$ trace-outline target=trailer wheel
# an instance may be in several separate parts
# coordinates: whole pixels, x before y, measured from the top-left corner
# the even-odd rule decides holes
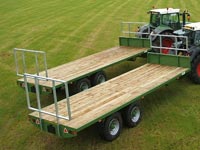
[[[96,73],[91,77],[92,85],[93,86],[94,86],[102,83],[106,81],[107,80],[106,73],[105,75],[104,71],[101,71]]]
[[[127,126],[131,128],[137,126],[141,120],[141,114],[142,116],[141,110],[138,104],[133,104],[129,105],[129,106],[125,108],[123,115],[124,122],[126,125]]]
[[[90,80],[87,79],[87,78],[83,78],[85,79],[78,80],[75,85],[75,93],[76,93],[89,89],[91,86]]]
[[[198,56],[194,59],[194,60],[191,65],[191,78],[195,83],[200,84],[200,55]]]
[[[104,139],[108,141],[112,141],[116,139],[120,134],[122,129],[122,118],[120,113],[118,112],[106,118],[103,122],[99,124],[99,128],[100,136]]]

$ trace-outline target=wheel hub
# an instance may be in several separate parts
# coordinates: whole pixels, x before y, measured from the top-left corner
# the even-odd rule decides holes
[[[83,91],[89,89],[89,88],[88,84],[84,82],[84,83],[81,84],[81,91]]]
[[[120,127],[119,123],[117,119],[114,119],[110,122],[109,127],[109,131],[111,135],[116,135],[118,132]]]
[[[200,78],[200,62],[197,66],[197,73]]]
[[[166,47],[166,48],[162,48],[162,53],[164,54],[168,54],[170,49],[167,48],[170,48],[171,48],[173,43],[173,40],[170,38],[164,38],[162,41],[162,47]]]
[[[104,82],[105,82],[105,78],[102,74],[100,77],[99,75],[97,82],[98,80],[98,84],[100,84]]]
[[[139,120],[140,116],[140,111],[138,107],[134,107],[132,110],[131,114],[132,118],[133,123],[134,122],[137,122]]]

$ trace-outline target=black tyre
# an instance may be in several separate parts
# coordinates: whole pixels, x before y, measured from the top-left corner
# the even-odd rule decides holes
[[[104,139],[108,141],[112,141],[116,139],[120,135],[122,128],[122,118],[120,113],[118,112],[106,118],[103,122],[99,123],[99,128],[100,136]]]
[[[138,104],[132,104],[130,105],[124,109],[123,116],[124,121],[125,125],[131,128],[137,126],[141,120],[142,115],[140,107]]]
[[[139,27],[138,32],[136,35],[138,38],[148,38],[149,37],[149,33],[152,31],[149,31],[148,33],[149,27],[148,25],[143,25],[145,26]]]
[[[106,74],[102,71],[96,73],[91,77],[92,85],[93,86],[94,86],[102,83],[106,81],[107,79]]]
[[[191,78],[195,83],[200,84],[200,55],[198,55],[194,60],[191,65]]]
[[[85,79],[82,79],[76,82],[75,87],[75,93],[78,93],[85,90],[89,89],[91,86],[90,80],[87,79],[87,78],[83,78]]]

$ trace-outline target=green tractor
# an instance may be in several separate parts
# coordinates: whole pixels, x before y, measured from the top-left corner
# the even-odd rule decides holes
[[[142,26],[138,28],[138,37],[147,38],[149,38],[149,36],[152,32],[155,36],[154,35],[151,39],[154,43],[154,45],[160,45],[160,39],[155,35],[159,34],[168,35],[172,35],[174,31],[175,31],[182,28],[186,23],[186,16],[189,22],[190,18],[190,15],[187,10],[182,13],[180,13],[180,9],[166,8],[162,8],[164,9],[153,9],[148,12],[149,15],[150,13],[150,23],[146,25]],[[164,37],[161,42],[164,47],[171,47],[174,42],[172,38]],[[181,23],[180,19],[182,15],[182,21]],[[157,51],[156,48],[155,51]],[[165,53],[164,51],[163,53]]]

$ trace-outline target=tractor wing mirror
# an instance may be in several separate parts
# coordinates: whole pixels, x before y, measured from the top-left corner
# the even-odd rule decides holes
[[[187,16],[187,20],[190,21],[190,14],[188,12]]]

